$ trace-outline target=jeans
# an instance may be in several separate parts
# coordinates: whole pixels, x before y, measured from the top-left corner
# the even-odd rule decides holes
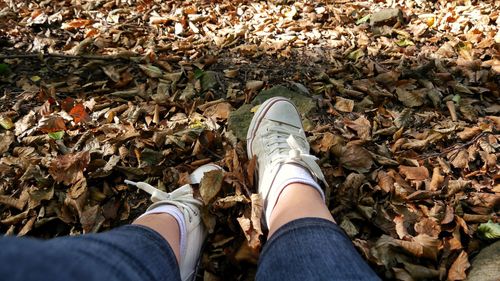
[[[46,240],[30,238],[5,237],[0,239],[0,279],[13,281],[18,280],[28,281],[33,280],[83,280],[88,281],[97,280],[116,281],[137,280],[180,280],[180,273],[174,253],[164,238],[154,231],[146,227],[135,225],[126,225],[107,232],[71,237],[63,237]],[[336,224],[320,218],[305,218],[290,222],[278,229],[264,247],[261,255],[256,280],[380,280],[358,254],[350,241]]]

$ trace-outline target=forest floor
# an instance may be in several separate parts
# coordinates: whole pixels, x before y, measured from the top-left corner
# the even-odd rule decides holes
[[[244,132],[252,113],[265,95],[286,94],[299,104],[312,151],[318,158],[329,185],[325,190],[330,211],[366,261],[385,280],[464,280],[469,272],[472,258],[499,236],[500,188],[500,87],[500,4],[496,1],[427,1],[423,0],[361,1],[205,1],[107,0],[23,1],[7,0],[0,2],[0,230],[5,234],[46,238],[102,231],[130,222],[150,204],[148,195],[124,184],[124,180],[146,181],[168,192],[187,182],[187,174],[204,163],[215,162],[226,170],[222,181],[199,187],[206,205],[202,217],[210,232],[203,254],[199,280],[253,280],[264,235],[259,223],[260,204],[253,178],[255,162],[246,157]]]

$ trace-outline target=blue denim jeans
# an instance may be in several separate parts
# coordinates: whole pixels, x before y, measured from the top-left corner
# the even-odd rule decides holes
[[[41,240],[30,238],[5,237],[0,239],[0,279],[10,281],[49,280],[53,281],[64,280],[80,280],[90,281],[97,280],[116,281],[171,280],[180,280],[180,273],[174,253],[165,240],[156,232],[146,227],[129,224],[104,233],[83,235],[76,237],[62,237],[49,240]],[[380,280],[361,258],[349,240],[342,232],[338,226],[326,220],[315,218],[307,218],[290,222],[279,229],[267,243],[262,252],[256,280]]]

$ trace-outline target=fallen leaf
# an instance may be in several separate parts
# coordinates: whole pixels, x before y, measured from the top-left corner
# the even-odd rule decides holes
[[[157,78],[162,77],[164,73],[163,72],[161,69],[155,66],[151,65],[146,65],[140,64],[139,67],[146,75],[152,78]]]
[[[90,121],[90,117],[88,113],[86,111],[83,104],[82,103],[78,103],[73,107],[69,113],[73,118],[73,119],[76,124],[80,123],[84,123]]]
[[[73,19],[73,20],[66,22],[62,23],[61,28],[65,30],[70,30],[85,27],[92,24],[93,22],[93,20],[81,19]]]
[[[396,233],[397,233],[399,238],[401,239],[405,239],[406,237],[410,237],[404,224],[405,222],[404,217],[402,216],[395,216],[393,220],[395,224]]]
[[[420,234],[425,234],[432,237],[438,237],[441,231],[441,228],[438,223],[434,220],[430,218],[423,218],[416,223],[414,227],[415,231]]]
[[[0,135],[0,155],[8,151],[11,144],[15,141],[15,137],[13,133],[10,131],[8,131]]]
[[[245,195],[234,195],[233,196],[229,196],[217,199],[213,204],[213,205],[215,209],[227,209],[232,207],[239,203],[248,203],[250,202]]]
[[[336,109],[343,112],[352,112],[352,111],[354,107],[354,101],[349,99],[346,99],[341,97],[337,97],[336,100],[336,102],[334,106],[335,108]]]
[[[400,165],[398,168],[400,173],[405,176],[406,179],[411,180],[424,180],[429,178],[429,174],[428,169],[422,166],[418,167],[413,167]]]
[[[479,235],[484,238],[489,239],[496,239],[500,238],[500,223],[493,223],[491,220],[486,223],[484,223],[480,224],[477,230],[478,234]]]
[[[245,88],[250,91],[254,92],[260,90],[264,86],[264,82],[263,81],[253,80],[249,80],[251,81],[247,81]]]
[[[441,171],[440,167],[434,167],[432,177],[429,188],[429,190],[434,191],[438,190],[441,186],[444,181],[444,176],[441,175]]]
[[[223,172],[220,170],[214,170],[205,173],[200,183],[200,194],[202,199],[205,204],[212,202],[215,197],[221,189],[223,181]]]
[[[407,90],[401,88],[397,88],[396,91],[399,102],[400,100],[405,106],[412,107],[418,107],[424,104],[424,98],[422,94],[420,93],[415,92],[411,92]]]
[[[468,168],[469,159],[469,155],[467,151],[468,150],[463,149],[465,150],[461,150],[453,156],[451,156],[450,162],[452,166],[456,167],[454,168],[464,169]]]
[[[79,178],[83,177],[83,172],[85,168],[86,168],[90,161],[90,153],[87,151],[83,151],[59,156],[50,163],[49,172],[52,176],[57,182],[62,182],[67,185],[74,184]]]
[[[340,164],[346,168],[352,170],[362,173],[369,171],[369,170],[373,164],[372,156],[367,150],[360,145],[349,142],[342,150],[342,154],[340,155],[339,160]]]
[[[39,122],[38,128],[43,132],[46,133],[53,133],[66,130],[65,119],[62,117],[58,115],[50,115],[52,116],[43,117]]]
[[[466,277],[466,271],[470,266],[467,253],[465,251],[461,251],[459,255],[455,260],[451,266],[448,272],[448,280],[464,280]]]
[[[458,137],[462,140],[468,140],[472,138],[482,132],[481,128],[477,127],[470,128],[466,127],[462,132],[457,133]]]
[[[378,172],[377,177],[378,181],[378,185],[382,188],[383,191],[387,193],[391,193],[394,188],[394,184],[395,182],[393,178],[387,173],[381,170],[381,171]]]
[[[223,120],[227,120],[227,119],[233,108],[230,104],[225,102],[221,102],[216,104],[209,107],[204,111],[204,115],[207,117],[211,117],[217,119]]]
[[[64,134],[64,131],[56,131],[58,132],[54,132],[48,133],[48,135],[49,137],[55,140],[59,140],[63,138]]]
[[[371,138],[371,125],[369,120],[363,116],[360,116],[360,117],[353,121],[349,120],[345,120],[344,122],[347,127],[354,130],[357,134],[358,136],[361,140],[370,140]]]
[[[22,118],[15,122],[15,135],[18,136],[25,132],[26,131],[33,126],[36,120],[35,113],[34,111],[31,111]]]
[[[14,127],[14,124],[10,118],[5,116],[0,116],[0,127],[1,125],[4,129],[9,130],[13,127]]]
[[[263,234],[261,228],[261,220],[263,208],[262,198],[261,198],[260,194],[252,194],[251,197],[252,206],[251,207],[251,213],[250,218],[243,216],[237,218],[237,222],[238,221],[248,241],[250,248],[255,249],[260,248],[260,236]]]
[[[102,213],[102,208],[98,205],[93,205],[95,206],[85,208],[81,215],[80,220],[83,230],[84,233],[97,233],[100,228],[105,220],[105,219]]]

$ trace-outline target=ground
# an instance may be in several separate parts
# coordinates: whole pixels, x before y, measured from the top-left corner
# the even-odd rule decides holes
[[[202,217],[210,232],[203,255],[199,280],[252,280],[265,235],[259,225],[261,203],[254,184],[255,160],[246,158],[244,127],[265,95],[287,94],[300,104],[305,130],[330,186],[324,188],[332,214],[370,266],[385,280],[463,280],[469,274],[472,258],[499,236],[500,187],[499,182],[500,108],[499,4],[494,1],[427,1],[423,0],[363,1],[195,1],[121,0],[11,1],[0,2],[0,230],[8,235],[31,236],[45,238],[102,231],[130,222],[150,204],[147,195],[122,182],[126,179],[148,182],[168,192],[187,182],[187,174],[204,163],[215,162],[225,168],[223,179],[215,174],[197,188],[206,204]]]

